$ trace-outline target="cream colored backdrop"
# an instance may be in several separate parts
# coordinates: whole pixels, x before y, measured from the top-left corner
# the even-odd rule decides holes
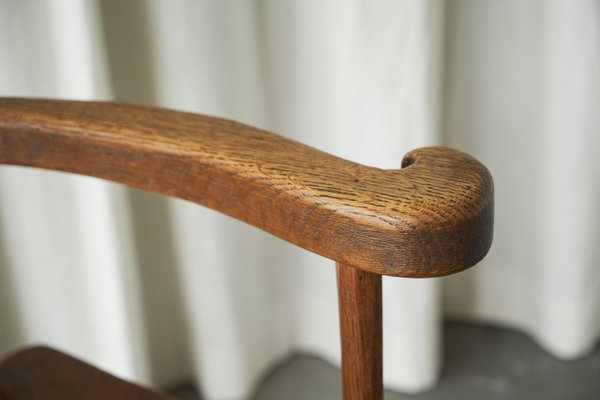
[[[488,165],[496,180],[497,202],[495,243],[487,259],[471,271],[439,280],[384,279],[385,376],[388,387],[413,392],[435,385],[440,365],[441,320],[444,315],[512,327],[529,333],[549,352],[566,359],[581,356],[593,346],[600,332],[599,203],[600,197],[600,3],[595,1],[328,1],[5,0],[0,2],[0,94],[78,99],[114,99],[222,116],[267,129],[352,160],[380,167],[398,167],[403,154],[414,147],[442,143],[470,152]],[[239,399],[251,392],[259,377],[276,361],[296,351],[311,352],[337,364],[339,352],[334,264],[202,207],[84,177],[13,167],[0,168],[0,354],[24,343],[43,342],[79,355],[121,376],[162,386],[188,379],[196,381],[208,399]]]

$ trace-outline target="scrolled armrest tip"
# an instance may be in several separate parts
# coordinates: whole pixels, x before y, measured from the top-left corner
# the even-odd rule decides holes
[[[364,245],[356,246],[357,251],[347,251],[348,263],[353,263],[378,274],[408,277],[434,277],[452,274],[473,266],[486,255],[491,245],[493,236],[494,189],[492,176],[486,167],[474,158],[462,152],[444,147],[426,147],[409,152],[403,159],[401,170],[382,171],[382,178],[392,182],[387,192],[392,201],[387,201],[386,210],[378,210],[379,214],[387,216],[388,226],[379,230],[377,235],[372,231],[363,241]]]

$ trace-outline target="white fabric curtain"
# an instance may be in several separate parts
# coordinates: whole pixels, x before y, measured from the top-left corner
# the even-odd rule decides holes
[[[385,380],[389,388],[415,392],[435,385],[440,363],[441,318],[448,316],[515,328],[528,333],[552,354],[567,359],[583,355],[594,346],[600,332],[600,281],[599,254],[600,150],[600,3],[596,1],[437,1],[433,0],[369,1],[233,1],[5,0],[0,2],[0,95],[128,101],[220,116],[261,127],[354,161],[386,168],[397,168],[404,153],[421,145],[446,144],[474,154],[490,168],[496,183],[496,238],[488,258],[470,271],[437,280],[384,279],[384,316]],[[295,351],[310,352],[338,364],[339,350],[335,273],[333,263],[200,206],[85,177],[16,167],[1,167],[0,172],[0,354],[25,343],[42,342],[77,355],[123,377],[165,387],[183,380],[195,381],[208,399],[243,399],[272,364]]]

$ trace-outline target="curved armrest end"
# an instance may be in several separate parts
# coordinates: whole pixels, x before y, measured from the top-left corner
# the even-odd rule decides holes
[[[492,176],[484,165],[469,155],[453,149],[442,147],[428,147],[412,151],[404,157],[402,163],[403,169],[394,172],[408,181],[405,186],[410,193],[409,200],[404,203],[401,210],[399,235],[402,240],[396,240],[393,253],[397,255],[395,259],[391,258],[388,265],[391,271],[382,271],[383,274],[410,277],[429,277],[449,275],[471,267],[484,258],[490,248],[493,236],[494,202],[494,188]]]

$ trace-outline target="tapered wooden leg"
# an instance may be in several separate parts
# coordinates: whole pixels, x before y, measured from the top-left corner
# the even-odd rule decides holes
[[[382,313],[381,276],[360,270],[348,265],[338,263],[337,268],[341,339],[342,347],[342,368],[344,400],[383,400],[382,363]]]

